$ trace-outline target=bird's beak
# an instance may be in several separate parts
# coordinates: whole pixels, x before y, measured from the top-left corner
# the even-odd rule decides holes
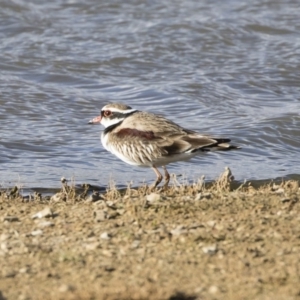
[[[89,121],[88,124],[92,124],[92,125],[100,123],[102,118],[101,115],[98,116]]]

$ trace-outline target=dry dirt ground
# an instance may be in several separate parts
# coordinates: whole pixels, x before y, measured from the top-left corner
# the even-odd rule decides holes
[[[0,299],[19,300],[34,299],[149,299],[187,300],[202,299],[300,299],[300,191],[298,182],[291,181],[276,185],[270,185],[256,189],[247,185],[231,191],[229,185],[205,187],[202,183],[186,186],[172,187],[166,191],[148,192],[145,187],[123,191],[111,190],[99,196],[87,197],[85,192],[76,192],[65,184],[60,194],[50,199],[36,194],[31,200],[22,198],[15,189],[2,191],[0,198]]]

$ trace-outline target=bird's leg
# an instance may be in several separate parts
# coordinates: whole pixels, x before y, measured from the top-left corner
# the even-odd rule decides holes
[[[168,186],[170,179],[170,175],[167,170],[165,166],[162,166],[162,167],[164,171],[164,177],[165,179],[164,188],[165,190]]]
[[[154,185],[150,188],[155,189],[160,182],[161,182],[163,177],[162,176],[158,169],[154,166],[152,168],[156,174],[157,178],[154,184]]]

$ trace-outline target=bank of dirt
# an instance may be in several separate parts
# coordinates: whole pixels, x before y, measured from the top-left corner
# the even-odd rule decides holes
[[[111,190],[99,197],[89,198],[64,189],[57,197],[50,200],[38,195],[29,200],[19,196],[17,191],[2,191],[0,198],[0,288],[2,299],[169,299],[300,299],[300,192],[298,182],[292,181],[255,189],[247,185],[232,191],[229,186],[213,186],[207,189],[202,184],[186,187],[172,187],[167,191],[148,192],[145,188],[123,191]]]

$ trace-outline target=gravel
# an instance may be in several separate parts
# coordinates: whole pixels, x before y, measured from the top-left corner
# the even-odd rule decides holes
[[[61,196],[54,201],[41,195],[34,200],[26,201],[15,193],[7,193],[0,195],[0,299],[192,299],[298,299],[300,294],[299,276],[300,264],[300,191],[298,182],[284,182],[280,185],[255,188],[246,185],[233,191],[227,181],[223,186],[217,185],[209,187],[189,186],[172,187],[166,191],[156,191],[151,194],[145,188],[122,191],[112,190],[91,199],[87,193],[78,194],[65,184]]]

